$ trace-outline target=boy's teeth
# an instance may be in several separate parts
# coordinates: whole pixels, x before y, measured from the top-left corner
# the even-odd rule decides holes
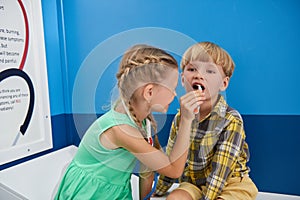
[[[193,85],[193,89],[198,90],[202,89],[202,86],[200,85]]]
[[[192,86],[194,88],[192,89],[199,90],[204,90],[205,89],[204,86],[196,84]]]

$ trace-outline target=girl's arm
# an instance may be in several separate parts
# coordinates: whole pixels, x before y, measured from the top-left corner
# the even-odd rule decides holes
[[[135,128],[128,125],[123,125],[112,127],[109,134],[105,134],[116,147],[122,147],[133,153],[142,163],[152,170],[171,178],[178,178],[182,174],[186,160],[190,141],[191,128],[191,124],[195,116],[193,111],[203,102],[204,98],[200,91],[191,91],[180,98],[180,106],[181,118],[180,120],[178,134],[175,142],[174,147],[168,156],[161,151],[156,149],[146,142],[139,131]]]

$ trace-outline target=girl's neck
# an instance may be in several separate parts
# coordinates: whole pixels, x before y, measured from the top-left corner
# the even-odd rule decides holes
[[[138,101],[133,101],[132,104],[133,111],[138,121],[141,122],[150,114],[150,110],[149,106],[146,101],[140,100]]]
[[[113,109],[117,112],[124,114],[127,114],[126,110],[124,108],[124,106],[123,106],[121,101],[118,101],[116,104],[116,105]]]
[[[114,109],[116,109],[114,110],[120,113],[129,115],[131,116],[129,117],[133,117],[129,114],[133,114],[131,113],[130,113],[128,109],[126,111],[126,109],[121,101],[117,103]],[[136,120],[132,120],[140,127],[142,127],[142,123],[141,122],[149,115],[138,115],[136,114],[137,112],[135,109],[134,104],[133,106],[135,115],[136,115],[137,122]]]

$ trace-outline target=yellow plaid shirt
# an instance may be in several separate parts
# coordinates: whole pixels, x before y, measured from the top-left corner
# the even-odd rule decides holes
[[[238,111],[235,110],[228,106],[224,98],[220,95],[216,105],[208,116],[200,122],[198,120],[194,120],[192,124],[191,145],[190,143],[189,153],[184,172],[179,179],[179,182],[188,182],[197,186],[202,192],[202,200],[214,200],[221,193],[226,181],[229,176],[235,176],[242,177],[250,171],[246,164],[249,159],[249,152],[247,143],[245,141],[245,134],[242,119]],[[173,121],[167,147],[165,152],[169,155],[173,147],[177,135],[180,118],[180,113],[178,112]],[[176,180],[165,176],[161,175],[156,188],[156,195],[164,195]]]

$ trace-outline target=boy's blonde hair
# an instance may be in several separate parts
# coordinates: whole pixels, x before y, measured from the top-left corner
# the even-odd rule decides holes
[[[216,64],[217,65],[221,66],[226,76],[231,77],[233,73],[235,66],[234,62],[230,55],[222,48],[216,44],[215,44],[211,42],[200,42],[194,45],[193,45],[186,50],[181,61],[180,66],[182,71],[183,71],[186,65],[193,61],[212,62]]]

